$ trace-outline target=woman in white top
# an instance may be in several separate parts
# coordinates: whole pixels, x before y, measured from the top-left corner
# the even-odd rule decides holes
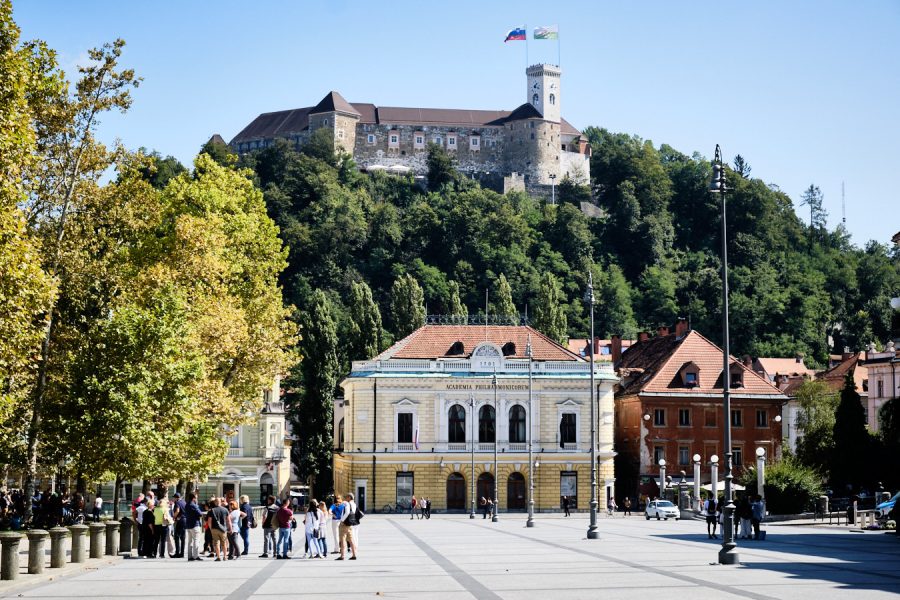
[[[326,535],[327,528],[327,524],[332,514],[327,510],[326,503],[324,502],[318,504],[318,513],[319,517],[317,535],[317,540],[319,544],[320,552],[323,558],[328,555]]]
[[[309,503],[307,511],[304,516],[304,522],[307,545],[307,549],[306,558],[324,558],[320,550],[317,537],[319,526],[318,502],[313,498]]]
[[[98,495],[95,499],[92,513],[94,522],[100,522],[100,517],[103,505],[103,501],[102,497]]]
[[[245,515],[239,508],[236,500],[231,500],[228,505],[229,510],[228,521],[228,529],[227,533],[229,549],[228,555],[228,559],[239,559],[241,555],[241,551],[238,547],[238,541],[240,529],[240,521]]]

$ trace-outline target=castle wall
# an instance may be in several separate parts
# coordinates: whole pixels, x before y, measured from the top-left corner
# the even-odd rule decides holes
[[[581,184],[588,184],[590,173],[590,160],[588,156],[584,154],[574,152],[562,151],[560,154],[560,163],[559,167],[560,177],[563,178],[567,176],[574,181]]]
[[[505,127],[507,139],[504,156],[506,170],[522,173],[525,177],[526,184],[550,184],[549,174],[559,175],[560,133],[560,124],[536,119],[509,122]]]

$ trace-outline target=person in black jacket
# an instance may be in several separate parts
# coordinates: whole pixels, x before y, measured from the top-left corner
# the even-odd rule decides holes
[[[248,495],[241,495],[239,509],[245,516],[241,519],[240,526],[240,535],[242,539],[242,544],[243,548],[241,554],[246,555],[248,554],[249,544],[249,532],[251,528],[256,526],[254,518],[252,506],[250,504]]]
[[[275,496],[269,495],[266,500],[266,506],[262,524],[264,537],[264,551],[259,558],[268,558],[270,549],[273,557],[276,556],[276,543],[275,532],[277,525],[275,518],[278,508],[275,504]]]

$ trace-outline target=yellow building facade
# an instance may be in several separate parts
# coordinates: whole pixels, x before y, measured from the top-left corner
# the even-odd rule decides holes
[[[573,510],[588,510],[591,493],[591,443],[590,363],[527,326],[426,325],[372,360],[354,362],[349,376],[341,383],[345,395],[335,408],[334,484],[336,492],[354,492],[364,510],[381,512],[405,509],[412,496],[429,498],[435,511],[466,512],[479,509],[480,498],[497,498],[499,511],[526,511],[532,475],[534,479],[534,506],[536,512],[560,510],[562,496],[569,496]],[[598,500],[602,509],[615,486],[613,459],[614,416],[613,387],[617,379],[609,365],[594,365]]]

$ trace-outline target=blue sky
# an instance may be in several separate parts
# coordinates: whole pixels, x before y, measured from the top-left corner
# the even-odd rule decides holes
[[[188,163],[211,134],[219,132],[228,140],[259,113],[314,104],[332,88],[351,101],[395,106],[512,109],[525,101],[526,43],[502,43],[507,30],[516,26],[560,25],[561,111],[576,127],[601,126],[709,157],[718,142],[729,161],[740,152],[753,168],[752,175],[779,186],[799,204],[800,193],[813,182],[822,189],[832,228],[841,219],[841,181],[846,183],[847,225],[857,245],[874,238],[886,244],[900,228],[900,198],[892,178],[900,171],[896,147],[900,136],[900,0],[700,3],[645,0],[641,2],[495,2],[460,0],[454,2],[270,1],[106,1],[18,0],[13,9],[25,39],[42,38],[58,51],[68,73],[86,57],[86,49],[121,36],[128,42],[122,61],[145,78],[128,115],[108,115],[100,127],[103,140],[121,139],[130,148],[145,146]],[[556,42],[528,41],[528,62],[557,62]]]

